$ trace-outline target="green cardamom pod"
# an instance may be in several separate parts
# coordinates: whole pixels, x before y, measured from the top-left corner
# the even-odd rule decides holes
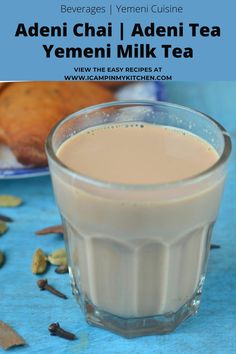
[[[63,247],[63,249],[59,249],[55,251],[50,255],[47,258],[47,259],[50,263],[54,265],[59,266],[64,265],[62,266],[67,266],[67,260],[66,251]]]
[[[2,235],[8,230],[8,226],[7,225],[4,221],[0,221],[0,237]]]
[[[1,250],[0,253],[0,269],[2,267],[5,261],[5,257],[3,252]]]
[[[42,250],[43,249],[39,249],[41,248],[37,249],[33,256],[32,269],[32,273],[37,274],[41,274],[45,272],[47,267],[47,261],[46,256]]]
[[[16,207],[22,204],[22,199],[19,198],[11,195],[0,195],[0,207]]]

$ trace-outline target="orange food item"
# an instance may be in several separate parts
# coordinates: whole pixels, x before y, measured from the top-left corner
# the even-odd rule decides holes
[[[51,128],[61,119],[71,113],[88,106],[113,100],[115,99],[110,91],[96,83],[80,82],[22,82],[20,83],[13,83],[4,89],[0,96],[0,140],[5,142],[12,150],[19,162],[28,165],[43,166],[47,165],[47,160],[44,149],[45,140]]]
[[[1,91],[7,87],[10,83],[6,82],[0,82],[0,91]]]
[[[4,132],[1,127],[0,125],[0,143],[2,143],[6,144],[6,141]],[[0,93],[11,83],[6,82],[0,82]]]

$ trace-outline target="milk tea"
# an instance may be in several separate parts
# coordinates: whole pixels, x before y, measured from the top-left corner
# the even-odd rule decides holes
[[[190,177],[198,174],[207,169],[217,161],[218,156],[215,150],[207,143],[196,136],[182,130],[155,125],[147,124],[121,124],[119,125],[108,125],[103,127],[85,131],[70,138],[61,146],[57,154],[60,160],[73,170],[81,174],[110,183],[137,184],[156,184],[172,182]]]
[[[213,183],[199,182],[198,186],[187,182],[180,195],[178,191],[180,181],[200,174],[211,167],[220,158],[214,148],[205,141],[186,131],[165,126],[136,122],[104,125],[81,131],[64,142],[57,151],[57,157],[67,167],[83,176],[91,179],[91,187],[86,187],[86,182],[63,178],[58,173],[53,175],[53,182],[56,196],[66,228],[68,251],[73,264],[70,268],[75,284],[90,302],[101,310],[126,318],[142,317],[166,314],[176,311],[195,295],[202,283],[207,254],[207,249],[212,225],[215,221],[224,180],[220,179]],[[97,187],[101,181],[99,192]]]

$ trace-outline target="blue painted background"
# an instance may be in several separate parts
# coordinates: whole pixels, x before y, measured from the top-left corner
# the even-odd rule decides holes
[[[52,284],[66,293],[70,299],[66,300],[57,298],[46,292],[40,292],[36,285],[37,276],[31,274],[31,258],[36,248],[40,247],[49,252],[63,245],[60,236],[54,236],[36,237],[34,231],[59,222],[59,216],[54,201],[49,177],[45,177],[13,181],[0,181],[0,193],[10,193],[22,197],[25,204],[16,209],[1,209],[0,211],[14,218],[15,222],[11,224],[9,232],[0,238],[0,248],[7,254],[7,262],[0,272],[0,319],[12,325],[25,339],[28,344],[24,347],[12,349],[11,353],[36,354],[40,353],[59,354],[73,354],[77,353],[90,354],[190,354],[194,353],[215,354],[230,354],[236,352],[236,207],[235,149],[233,150],[224,197],[218,221],[214,230],[213,242],[222,245],[221,249],[211,251],[207,276],[203,294],[202,303],[199,313],[180,326],[175,333],[163,336],[153,336],[127,340],[103,330],[91,327],[85,323],[83,316],[77,304],[71,294],[68,275],[57,275],[52,267],[46,275]],[[180,103],[201,110],[219,120],[231,134],[234,142],[236,138],[236,82],[216,82],[214,83],[171,83],[167,88],[169,101]],[[68,342],[62,339],[49,336],[47,328],[50,323],[58,320],[63,327],[76,333],[79,339],[73,342]]]

